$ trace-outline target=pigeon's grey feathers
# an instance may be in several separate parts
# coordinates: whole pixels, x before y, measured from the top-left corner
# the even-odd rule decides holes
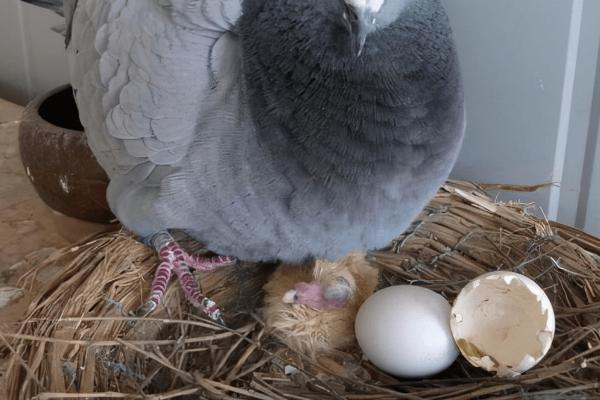
[[[458,64],[447,18],[438,0],[384,1],[359,58],[355,51],[352,25],[344,22],[345,0],[77,0],[69,49],[72,80],[81,116],[92,150],[111,178],[108,195],[110,205],[122,223],[142,236],[166,229],[184,229],[214,251],[248,260],[274,260],[299,261],[312,256],[337,259],[351,251],[382,247],[404,230],[447,176],[456,157],[464,131],[463,97]]]

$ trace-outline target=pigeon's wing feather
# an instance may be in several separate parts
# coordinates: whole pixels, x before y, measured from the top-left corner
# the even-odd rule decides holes
[[[65,17],[66,23],[52,27],[52,30],[66,37],[66,43],[68,46],[70,35],[70,27],[75,6],[78,0],[21,0],[24,2],[48,9],[60,15]]]
[[[72,27],[73,17],[78,0],[63,0],[63,14],[65,18],[65,43],[67,47],[69,45],[72,34]]]
[[[35,5],[44,8],[51,10],[62,16],[63,14],[63,0],[22,0],[23,2]]]
[[[69,47],[72,80],[82,121],[86,129],[89,143],[99,161],[111,177],[127,175],[131,180],[139,181],[146,178],[158,165],[175,168],[183,161],[191,142],[199,136],[198,127],[206,113],[216,106],[214,96],[236,81],[236,71],[229,65],[239,60],[237,38],[234,32],[235,23],[240,13],[240,0],[153,0],[149,1],[99,0],[78,0],[73,17],[73,36]]]

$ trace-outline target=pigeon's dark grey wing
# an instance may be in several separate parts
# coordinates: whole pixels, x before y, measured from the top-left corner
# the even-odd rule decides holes
[[[199,133],[197,127],[208,109],[213,108],[214,91],[235,83],[236,75],[232,71],[239,62],[237,40],[232,31],[240,12],[240,0],[154,0],[136,1],[110,0],[78,0],[73,16],[72,39],[68,49],[71,69],[71,77],[81,118],[92,150],[111,178],[137,182],[143,181],[159,166],[177,168],[187,153],[190,144]]]
[[[23,2],[35,5],[41,7],[49,9],[53,11],[62,16],[63,14],[63,0],[22,0]]]
[[[77,4],[78,0],[64,0],[63,9],[63,14],[65,18],[65,44],[67,47],[69,46],[72,34],[72,27],[73,17]]]
[[[65,36],[65,43],[67,47],[69,43],[71,35],[71,29],[72,17],[78,0],[22,0],[23,2],[31,4],[51,10],[60,15],[65,17],[66,22],[51,29]]]

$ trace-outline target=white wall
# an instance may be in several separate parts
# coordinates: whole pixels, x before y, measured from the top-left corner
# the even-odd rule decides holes
[[[465,145],[452,177],[490,183],[538,184],[544,182],[561,182],[559,186],[532,194],[502,193],[501,198],[535,201],[551,219],[557,219],[567,224],[585,228],[596,235],[600,235],[600,148],[595,149],[600,113],[600,75],[597,71],[600,40],[600,0],[444,0],[454,28],[464,73],[467,102],[468,124]]]
[[[536,201],[550,217],[600,235],[600,142],[598,138],[600,111],[600,0],[444,0],[454,28],[464,73],[468,112],[468,129],[464,148],[452,177],[492,183],[534,184],[551,181],[561,182],[561,186],[531,194],[503,193],[501,197]],[[59,16],[15,0],[0,0],[0,96],[22,104],[35,95],[67,81],[67,69],[61,37],[49,29],[62,21]]]
[[[62,36],[50,31],[52,27],[62,23],[62,18],[55,14],[17,0],[0,0],[0,97],[21,104],[25,104],[37,94],[44,92],[68,81],[68,73]]]
[[[467,99],[468,129],[462,156],[454,171],[454,176],[485,182],[508,182],[518,184],[531,184],[551,181],[554,163],[554,151],[558,129],[570,23],[571,0],[504,0],[500,1],[450,0],[445,3],[451,17],[460,53]],[[549,189],[534,195],[521,197],[534,200],[547,209],[549,202]]]
[[[594,159],[600,156],[596,146],[600,116],[600,58],[598,42],[600,35],[600,1],[587,1],[582,8],[582,13],[577,62],[575,66],[575,81],[573,87],[574,96],[571,105],[571,116],[568,128],[568,138],[565,156],[566,160],[563,173],[560,195],[559,217],[563,222],[585,228],[596,233],[600,233],[600,224],[596,224],[594,229],[587,219],[595,214],[600,214],[599,202],[590,202],[590,194],[600,189],[600,179],[593,180]]]
[[[600,52],[598,52],[597,66],[596,75],[598,79],[596,83],[593,97],[592,114],[596,116],[590,120],[589,129],[586,146],[586,161],[592,165],[590,172],[586,171],[582,178],[582,186],[589,189],[583,190],[578,211],[577,220],[577,224],[584,227],[585,230],[597,234],[600,232]]]

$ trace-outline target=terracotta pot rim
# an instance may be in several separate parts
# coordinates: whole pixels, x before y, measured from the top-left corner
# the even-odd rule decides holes
[[[34,98],[25,108],[19,130],[19,149],[23,165],[31,183],[40,197],[51,209],[68,216],[89,221],[103,223],[111,221],[114,217],[106,200],[106,189],[109,181],[104,170],[98,163],[87,143],[85,132],[79,129],[79,125],[74,123],[77,111],[73,106],[70,92],[71,88],[69,84],[59,86]],[[56,96],[56,103],[51,99]]]
[[[40,126],[42,131],[50,132],[58,130],[63,134],[66,134],[80,136],[84,134],[84,130],[75,130],[62,127],[51,123],[42,117],[39,112],[41,105],[51,97],[63,91],[72,87],[70,84],[63,84],[39,95],[34,98],[24,109],[22,121],[26,123],[33,121]]]

